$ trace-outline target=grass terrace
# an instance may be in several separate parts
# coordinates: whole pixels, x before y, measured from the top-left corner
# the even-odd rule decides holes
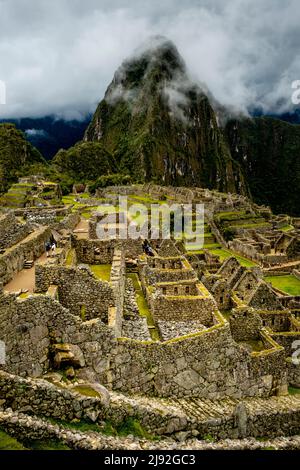
[[[249,267],[253,267],[258,265],[254,262],[235,253],[230,250],[219,248],[215,249],[209,249],[209,251],[213,254],[218,256],[220,260],[220,262],[222,262],[231,257],[235,257],[240,263],[242,266]]]
[[[300,294],[300,280],[295,277],[296,276],[290,275],[284,275],[280,276],[266,276],[265,279],[267,282],[271,283],[273,287],[282,291],[290,295],[299,296]]]
[[[56,440],[25,440],[19,441],[14,437],[10,436],[9,434],[4,431],[0,429],[0,451],[5,450],[72,450],[67,446],[62,443]]]
[[[132,280],[136,295],[136,299],[139,310],[140,316],[147,318],[147,322],[152,340],[155,341],[159,341],[160,339],[159,333],[155,327],[155,324],[153,319],[152,314],[149,308],[145,297],[137,274],[135,273],[130,273],[126,276]]]
[[[104,264],[100,265],[89,265],[89,266],[91,270],[98,279],[100,280],[109,282],[110,280],[111,268],[111,264]]]

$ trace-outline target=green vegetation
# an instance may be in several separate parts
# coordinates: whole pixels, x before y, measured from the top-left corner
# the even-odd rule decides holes
[[[74,249],[70,249],[67,254],[66,261],[66,266],[72,266],[74,261],[75,255],[75,251]]]
[[[127,417],[124,421],[117,425],[108,420],[107,419],[102,427],[98,424],[89,422],[82,420],[75,420],[71,422],[56,420],[52,418],[48,418],[48,421],[54,424],[57,424],[64,427],[68,429],[75,430],[83,432],[95,432],[109,436],[124,437],[128,435],[132,435],[137,437],[144,438],[150,440],[158,440],[161,438],[148,433],[143,427],[138,418],[134,417]]]
[[[148,326],[152,327],[149,331],[153,341],[159,341],[160,339],[159,334],[156,328],[154,328],[155,324],[153,320],[152,314],[149,308],[145,297],[138,279],[138,275],[135,273],[130,273],[126,276],[133,281],[133,284],[135,289],[137,304],[139,309],[140,315],[147,318]]]
[[[239,344],[248,346],[250,347],[252,351],[259,352],[265,350],[266,348],[261,340],[257,339],[257,340],[252,339],[254,340],[249,340],[241,342]]]
[[[79,182],[93,180],[99,176],[106,175],[115,170],[116,164],[113,158],[105,148],[99,142],[79,142],[73,147],[67,150],[60,150],[54,158],[52,163],[57,171],[70,177],[75,182]]]
[[[132,417],[128,417],[121,425],[116,428],[117,434],[120,436],[126,436],[130,434],[135,436],[138,437],[149,440],[154,440],[155,438],[154,436],[150,434],[142,427],[141,423],[137,419]]]
[[[235,257],[240,263],[242,266],[249,267],[253,267],[257,265],[256,263],[233,252],[229,250],[218,248],[220,249],[216,249],[208,250],[213,254],[218,256],[221,262],[231,257]]]
[[[103,281],[110,281],[111,265],[109,264],[106,265],[104,264],[100,265],[90,265],[90,268],[97,278]]]
[[[84,321],[86,320],[86,306],[84,305],[82,305],[80,309],[80,316],[83,322]]]
[[[99,393],[91,387],[90,387],[86,385],[78,385],[71,389],[85,396],[92,397],[99,397]]]
[[[25,440],[24,443],[28,449],[33,450],[60,451],[71,450],[71,448],[61,442],[57,440],[28,440],[30,441]]]
[[[70,450],[70,448],[61,442],[57,440],[42,440],[22,439],[21,442],[4,431],[0,428],[0,451],[5,450],[14,450],[12,451],[19,450]]]
[[[97,190],[95,189],[104,188],[110,186],[123,185],[127,185],[131,183],[131,178],[129,175],[125,174],[116,173],[116,174],[107,175],[103,175],[98,178],[97,179],[94,183],[89,186],[91,192],[93,193]]]
[[[283,275],[281,276],[266,276],[265,279],[266,281],[271,283],[273,287],[274,287],[290,295],[300,295],[300,280],[295,277],[296,276],[290,275]]]
[[[294,227],[291,225],[287,225],[282,227],[278,230],[281,230],[283,232],[288,232],[294,230]]]
[[[42,168],[46,167],[46,163],[39,151],[30,144],[26,139],[24,134],[20,131],[16,129],[15,125],[9,123],[0,124],[0,193],[5,192],[12,183],[16,182],[18,177],[28,173],[34,164],[41,164]]]
[[[22,298],[26,298],[30,295],[29,294],[28,292],[25,292],[21,293],[19,297]]]
[[[215,215],[215,218],[216,222],[223,222],[241,220],[247,219],[251,219],[254,217],[252,213],[247,213],[244,211],[226,211],[224,212],[220,212]]]
[[[289,394],[292,395],[300,395],[300,388],[290,387],[288,389]]]
[[[8,434],[2,430],[0,428],[0,451],[5,450],[26,450],[26,447]]]
[[[188,81],[184,64],[175,46],[167,41],[156,49],[146,52],[139,57],[125,62],[122,66],[122,82],[115,78],[109,87],[107,96],[119,90],[120,84],[127,97],[126,101],[120,93],[115,100],[110,100],[106,98],[101,101],[86,132],[85,138],[89,141],[97,142],[99,138],[99,123],[101,123],[101,140],[104,146],[117,162],[118,171],[123,174],[130,174],[135,182],[151,181],[168,185],[196,185],[211,188],[216,186],[223,191],[236,191],[237,183],[245,189],[244,183],[239,167],[231,158],[227,145],[220,129],[217,124],[215,113],[208,99],[199,87]],[[170,112],[169,99],[167,95],[161,93],[162,88],[166,88],[175,78],[180,81],[179,76],[186,85],[180,92],[185,98],[179,107],[183,120],[175,113]],[[197,127],[197,131],[188,123],[197,121],[205,124]],[[187,138],[181,139],[177,137],[184,134]],[[196,156],[201,154],[201,159]],[[217,180],[216,173],[220,176]]]
[[[230,148],[232,157],[241,164],[246,179],[250,187],[251,193],[255,201],[259,204],[270,205],[275,213],[288,213],[296,216],[300,215],[299,197],[300,177],[300,163],[299,159],[300,137],[300,126],[287,123],[280,120],[267,117],[256,117],[256,118],[227,121],[225,131]]]

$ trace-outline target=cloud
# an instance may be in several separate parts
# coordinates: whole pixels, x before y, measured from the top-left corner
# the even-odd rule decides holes
[[[0,79],[6,82],[6,105],[0,105],[0,118],[8,117],[41,116],[52,113],[69,119],[78,118],[95,109],[120,63],[151,35],[162,34],[174,41],[183,57],[194,80],[204,82],[218,101],[244,111],[254,107],[262,107],[266,113],[296,108],[291,101],[292,92],[291,85],[294,80],[300,79],[300,6],[298,0],[232,0],[228,3],[221,0],[169,0],[161,1],[130,0],[51,0],[0,0]]]
[[[39,138],[40,137],[44,137],[48,136],[48,133],[45,131],[41,129],[27,129],[26,131],[25,129],[25,134],[29,137],[35,137]]]

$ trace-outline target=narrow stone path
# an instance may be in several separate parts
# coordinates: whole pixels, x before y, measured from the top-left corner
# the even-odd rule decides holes
[[[73,231],[73,232],[78,238],[79,239],[88,239],[89,223],[89,221],[83,218],[82,217],[79,223],[75,228]]]
[[[30,293],[33,293],[35,288],[35,266],[31,267],[33,268],[27,269],[23,269],[17,273],[14,277],[9,283],[4,286],[4,290],[11,293],[15,292],[19,292],[20,290],[27,291]],[[45,263],[47,260],[46,253],[45,253],[35,261],[41,263]]]

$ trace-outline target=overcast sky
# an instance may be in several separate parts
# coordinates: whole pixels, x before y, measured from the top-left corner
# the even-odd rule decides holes
[[[0,117],[42,116],[51,113],[70,118],[79,117],[81,113],[93,111],[103,95],[117,67],[143,41],[153,34],[163,34],[175,42],[193,77],[205,83],[218,100],[225,105],[230,104],[242,110],[255,106],[263,106],[266,112],[275,112],[294,107],[291,102],[291,82],[300,79],[300,0],[98,0],[0,0],[0,80],[5,81],[7,89],[7,105],[0,105]]]

